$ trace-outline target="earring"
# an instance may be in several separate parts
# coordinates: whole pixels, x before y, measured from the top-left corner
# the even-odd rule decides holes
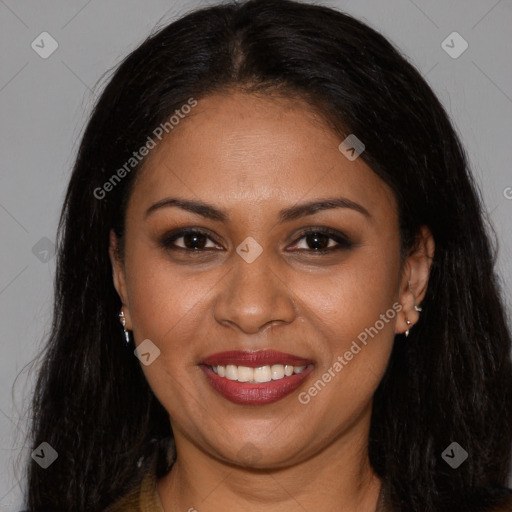
[[[417,312],[421,312],[422,310],[422,308],[415,303],[414,306],[414,310]],[[406,337],[408,337],[410,332],[409,327],[404,333]],[[406,320],[407,327],[412,325],[412,322],[407,319]],[[410,284],[410,280],[408,280],[408,287],[412,294],[412,292]],[[413,293],[414,301],[415,299],[414,295]]]
[[[125,339],[125,346],[128,346],[130,343],[130,337],[129,332],[126,328],[126,319],[123,310],[121,310],[119,314],[119,316],[121,323],[123,327]]]
[[[406,318],[406,323],[408,326],[412,325],[412,322],[407,319]],[[409,329],[407,329],[404,334],[405,334],[406,337],[410,336],[409,335]]]

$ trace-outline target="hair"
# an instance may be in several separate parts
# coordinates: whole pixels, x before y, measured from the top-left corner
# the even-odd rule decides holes
[[[369,457],[395,512],[476,512],[498,504],[507,491],[512,435],[512,392],[511,337],[495,267],[496,249],[489,235],[490,227],[462,145],[443,107],[421,75],[386,38],[362,22],[330,8],[287,0],[255,0],[227,3],[196,10],[156,31],[122,61],[99,97],[85,130],[69,183],[58,228],[54,314],[33,397],[30,442],[34,450],[43,440],[56,449],[60,457],[46,470],[31,462],[28,467],[28,508],[38,511],[100,511],[139,484],[146,470],[153,466],[158,478],[167,473],[176,457],[168,414],[150,389],[132,346],[126,350],[118,315],[121,303],[112,281],[112,269],[108,254],[110,228],[123,240],[126,205],[143,160],[99,200],[94,193],[144,145],[155,129],[190,99],[231,91],[303,100],[315,109],[341,139],[354,133],[366,146],[360,157],[392,190],[396,196],[403,256],[413,251],[421,225],[429,227],[436,245],[421,318],[408,338],[396,334],[389,365],[375,394],[369,440]],[[469,453],[467,460],[455,471],[440,456],[455,441]]]

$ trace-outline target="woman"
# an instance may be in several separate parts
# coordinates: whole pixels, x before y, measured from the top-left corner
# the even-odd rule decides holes
[[[510,337],[494,270],[494,255],[485,227],[482,205],[458,139],[443,108],[421,76],[387,40],[366,25],[329,8],[281,0],[264,0],[210,7],[189,14],[150,37],[121,64],[104,91],[87,126],[65,200],[60,229],[54,323],[34,400],[33,448],[46,441],[59,455],[48,468],[30,465],[28,505],[31,510],[296,511],[466,512],[512,510],[511,492],[506,489],[512,438]]]

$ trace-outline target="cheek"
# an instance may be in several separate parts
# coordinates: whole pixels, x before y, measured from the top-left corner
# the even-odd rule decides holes
[[[308,305],[310,320],[323,343],[322,363],[317,381],[303,395],[304,402],[316,400],[317,412],[328,404],[336,403],[349,409],[363,407],[371,398],[381,379],[388,363],[394,340],[396,316],[402,306],[397,302],[398,279],[400,266],[398,241],[386,244],[362,247],[335,272],[321,279],[315,278],[304,282],[303,302]],[[344,413],[333,410],[327,414],[337,416]],[[316,395],[324,395],[317,400]]]
[[[320,321],[319,325],[327,332],[331,332],[339,339],[346,340],[346,337],[355,337],[366,328],[371,326],[397,302],[400,265],[398,240],[386,240],[357,248],[345,261],[330,272],[321,274],[311,275],[290,276],[290,281],[293,285],[293,291]],[[393,328],[395,315],[393,308],[386,319],[392,318],[383,329],[389,331]]]
[[[196,401],[190,399],[197,394],[191,389],[191,382],[200,377],[194,359],[199,352],[194,345],[202,339],[195,327],[204,315],[205,296],[212,286],[204,282],[206,274],[196,273],[196,277],[172,264],[153,249],[145,248],[141,245],[127,256],[127,281],[134,338],[137,345],[146,339],[150,339],[160,351],[158,357],[149,365],[142,365],[142,369],[149,384],[155,395],[173,418],[179,418],[186,424],[195,413]],[[183,416],[185,409],[188,415]]]
[[[195,386],[195,380],[202,379],[202,374],[197,366],[198,358],[204,356],[205,348],[204,344],[211,336],[211,298],[218,290],[219,280],[226,269],[221,269],[217,272],[201,271],[194,265],[179,265],[171,262],[164,253],[141,242],[132,244],[132,250],[127,250],[126,269],[128,291],[134,339],[137,345],[149,338],[158,348],[160,352],[157,359],[149,365],[142,367],[149,384],[157,397],[171,414],[177,413],[177,404],[186,404],[193,408],[195,402],[190,400],[191,392],[190,385]]]
[[[127,262],[127,282],[130,301],[130,310],[136,339],[150,338],[163,345],[170,339],[176,340],[175,334],[200,311],[209,290],[214,286],[215,282],[210,272],[193,272],[191,266],[173,264],[155,249],[141,247],[132,251]]]

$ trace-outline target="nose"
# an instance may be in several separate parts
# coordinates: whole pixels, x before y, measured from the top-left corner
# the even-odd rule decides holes
[[[233,255],[233,265],[231,270],[222,281],[219,293],[214,306],[214,316],[217,322],[234,327],[247,334],[255,334],[275,325],[292,323],[296,314],[296,309],[293,297],[293,292],[286,282],[286,276],[280,275],[276,262],[272,265],[270,253],[264,250],[257,259],[249,263],[237,254]]]

